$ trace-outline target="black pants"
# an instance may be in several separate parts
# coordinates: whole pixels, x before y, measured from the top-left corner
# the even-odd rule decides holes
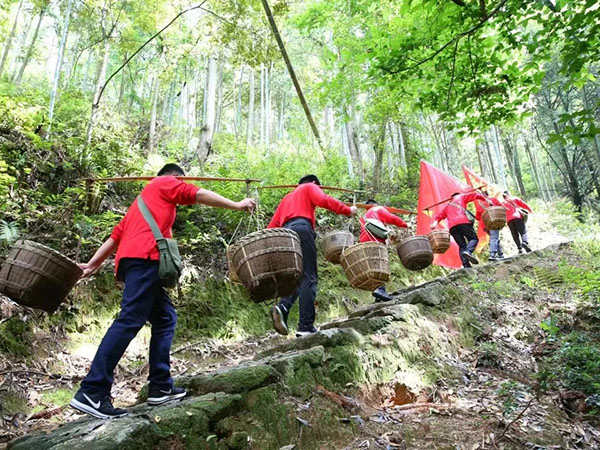
[[[284,306],[288,313],[299,296],[299,320],[298,331],[308,331],[313,327],[315,319],[315,309],[314,304],[316,296],[318,279],[317,274],[317,253],[315,241],[316,235],[309,220],[304,218],[295,218],[284,224],[284,228],[290,229],[298,233],[301,243],[301,247],[303,255],[303,274],[300,280],[298,289],[291,296],[280,298],[279,306]]]
[[[471,267],[471,264],[464,255],[465,250],[471,253],[475,250],[479,241],[475,232],[472,224],[460,224],[450,228],[450,233],[460,249],[460,257],[464,268],[465,267]]]
[[[508,226],[511,232],[514,241],[518,249],[521,249],[523,244],[528,245],[528,238],[525,223],[520,217],[519,219],[515,219],[508,222]]]

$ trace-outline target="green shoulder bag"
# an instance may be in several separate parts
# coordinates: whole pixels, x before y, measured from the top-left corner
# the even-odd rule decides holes
[[[163,287],[171,288],[177,285],[182,269],[182,260],[178,248],[176,240],[167,238],[163,236],[152,214],[149,210],[140,194],[137,198],[138,207],[142,215],[152,231],[159,251],[159,277]]]

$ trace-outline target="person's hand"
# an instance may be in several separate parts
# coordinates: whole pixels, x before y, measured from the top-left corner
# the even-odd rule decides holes
[[[252,198],[245,198],[245,199],[239,202],[237,202],[237,209],[240,211],[245,211],[252,212],[256,207],[256,201]]]
[[[435,229],[437,227],[438,223],[438,221],[434,221],[431,225],[431,229]]]
[[[356,215],[358,210],[356,206],[352,206],[351,205],[350,210],[352,216]]]
[[[86,278],[90,276],[96,272],[99,268],[101,266],[97,265],[93,265],[88,263],[84,264],[77,264],[79,268],[83,271],[83,273],[80,278]]]

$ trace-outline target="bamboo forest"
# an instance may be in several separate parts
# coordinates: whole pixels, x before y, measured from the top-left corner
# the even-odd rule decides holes
[[[0,0],[0,449],[42,449],[562,449],[600,448],[600,1],[594,0],[197,0]]]

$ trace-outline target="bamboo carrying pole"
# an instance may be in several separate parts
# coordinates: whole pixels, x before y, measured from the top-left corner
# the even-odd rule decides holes
[[[363,192],[365,191],[358,190],[354,190],[350,189],[331,186],[321,186],[319,185],[320,188],[324,190],[328,190],[344,192],[352,193],[359,192]],[[298,187],[297,183],[296,185],[283,185],[261,186],[256,189],[262,190],[263,189],[290,189]]]
[[[183,176],[176,176],[177,179],[189,181],[206,181],[229,182],[257,183],[263,180],[257,179],[227,178],[215,177],[205,177]],[[83,179],[86,183],[103,182],[112,182],[135,181],[148,181],[153,180],[157,176],[133,176],[129,177],[122,177],[100,178],[87,178]]]
[[[382,205],[366,204],[361,204],[353,203],[355,204],[348,203],[344,203],[348,206],[354,206],[358,208],[365,209],[369,209],[375,206],[382,206],[390,212],[396,214],[403,214],[416,215],[417,213],[418,212],[414,211]]]
[[[451,199],[452,201],[452,197],[448,197],[450,198],[445,199],[427,207],[423,210],[427,211],[434,207],[450,201]],[[476,187],[470,189],[466,191],[460,194],[464,194],[476,191],[481,189],[487,187],[487,184],[483,184],[483,185]]]

